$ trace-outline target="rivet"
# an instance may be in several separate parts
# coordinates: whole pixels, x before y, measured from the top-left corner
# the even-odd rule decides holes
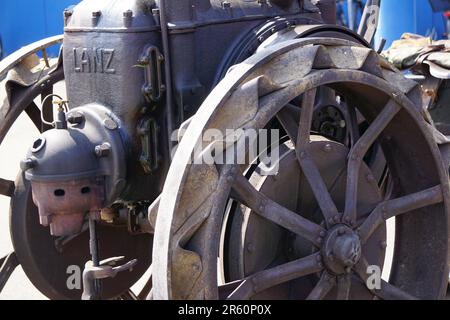
[[[375,180],[375,179],[372,174],[368,173],[370,174],[367,174],[366,178],[368,182],[374,182]]]
[[[386,249],[387,245],[387,242],[386,241],[382,241],[380,242],[380,246],[382,249]]]
[[[306,152],[302,151],[301,153],[300,151],[300,158],[302,158],[302,159],[306,157]]]
[[[249,243],[247,246],[247,250],[250,254],[251,253],[254,251],[254,247],[252,243]]]
[[[323,151],[327,152],[327,153],[332,151],[332,146],[329,144],[325,144],[324,148],[323,146]]]
[[[329,224],[332,224],[334,222],[333,218],[329,218],[328,220]]]
[[[321,256],[319,255],[316,256],[316,261],[319,262],[321,261]]]
[[[335,215],[333,218],[335,222],[338,222],[339,220],[339,215]]]
[[[103,123],[106,128],[110,130],[114,130],[118,128],[118,127],[117,123],[113,120],[109,118],[105,118],[107,119],[104,119]]]
[[[200,266],[197,264],[193,264],[192,267],[194,271],[199,271],[200,270]]]
[[[345,228],[339,228],[338,231],[339,236],[340,235],[344,235],[346,232]]]
[[[320,237],[325,237],[326,233],[325,231],[321,231],[320,233]]]
[[[232,182],[234,179],[233,175],[229,175],[227,178],[228,183],[229,182]]]
[[[319,269],[320,268],[324,267],[323,266],[323,265],[320,261],[318,264]]]
[[[350,274],[352,269],[350,268],[352,267],[346,267],[345,270],[346,273],[349,274]]]
[[[320,236],[318,239],[317,237],[317,241],[320,245],[323,241],[323,240]]]

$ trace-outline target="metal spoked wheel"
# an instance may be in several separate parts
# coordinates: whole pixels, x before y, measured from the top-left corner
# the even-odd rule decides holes
[[[0,292],[17,265],[21,265],[25,273],[36,288],[51,299],[80,299],[82,294],[81,275],[85,263],[90,260],[89,245],[89,234],[84,230],[81,234],[71,237],[52,237],[48,229],[40,225],[38,211],[32,200],[30,184],[21,171],[15,181],[0,178],[0,194],[11,198],[10,207],[10,231],[14,249],[13,253],[0,260]],[[0,77],[5,79],[1,82],[1,90],[6,90],[6,98],[0,109],[0,145],[21,114],[27,114],[37,128],[36,133],[52,128],[41,121],[41,111],[44,110],[44,117],[47,121],[52,118],[52,99],[46,99],[45,106],[39,104],[48,96],[54,93],[54,88],[59,86],[65,78],[61,59],[48,59],[44,51],[49,47],[62,42],[62,35],[37,42],[4,59],[1,64]],[[131,236],[126,227],[112,227],[100,225],[98,233],[102,242],[101,251],[101,259],[124,255],[129,260],[137,258],[139,263],[132,272],[120,274],[115,278],[104,280],[103,287],[103,298],[107,299],[120,297],[124,299],[136,298],[129,289],[147,270],[151,262],[152,235]],[[36,53],[41,51],[44,59],[39,59]],[[4,152],[0,157],[8,157]]]
[[[447,251],[448,179],[436,145],[425,121],[420,106],[418,86],[393,70],[372,50],[345,40],[319,38],[288,41],[266,48],[233,69],[213,91],[193,119],[176,152],[163,191],[156,225],[153,260],[154,294],[155,299],[261,299],[265,298],[314,299],[434,299],[443,297],[447,284]],[[277,174],[270,176],[260,176],[257,170],[249,173],[249,165],[193,163],[199,144],[205,151],[215,140],[202,141],[203,134],[209,129],[262,129],[277,117],[290,138],[281,147]],[[314,104],[317,89],[325,86],[334,90],[361,113],[369,125],[364,134],[350,147],[322,136],[311,134]],[[389,193],[383,193],[364,157],[374,143],[380,143],[391,177],[393,188]],[[389,279],[380,280],[380,285],[371,286],[372,267],[382,268],[386,252],[386,221],[394,216],[396,225],[394,255]],[[286,106],[301,97],[299,118],[286,116]]]

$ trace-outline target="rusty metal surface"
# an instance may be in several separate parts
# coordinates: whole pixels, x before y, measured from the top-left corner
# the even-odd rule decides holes
[[[281,217],[275,223],[298,233],[317,247],[318,251],[307,256],[257,272],[223,287],[228,292],[232,291],[228,298],[249,298],[266,289],[318,271],[337,273],[338,298],[348,298],[354,289],[347,274],[366,279],[362,273],[367,259],[358,249],[366,243],[357,236],[359,224],[371,224],[370,230],[384,224],[388,218],[395,216],[397,236],[390,282],[383,284],[381,290],[371,291],[372,297],[403,299],[415,297],[429,299],[443,297],[448,282],[447,249],[448,177],[421,108],[419,88],[412,82],[404,79],[383,62],[374,51],[341,40],[320,38],[280,42],[261,50],[242,64],[235,66],[205,101],[193,119],[179,146],[172,163],[161,198],[155,232],[153,293],[156,299],[216,299],[222,296],[216,268],[224,210],[232,190],[242,194],[241,200],[262,217],[274,221],[268,213]],[[305,221],[256,191],[250,192],[235,165],[219,166],[189,163],[196,143],[207,145],[200,137],[209,128],[224,130],[228,128],[263,128],[288,102],[303,94],[301,115],[296,130],[288,133],[291,141],[296,141],[296,156],[322,213],[327,220],[323,226]],[[309,151],[314,89],[321,86],[329,86],[354,103],[370,125],[349,151],[344,208],[341,213],[337,208]],[[362,175],[361,167],[365,153],[375,140],[380,141],[395,187],[389,199],[375,201],[364,216],[367,222],[356,220],[359,209],[355,209],[357,201],[365,195],[357,182]],[[329,239],[332,251],[347,265],[344,273],[329,265],[321,250]],[[325,274],[311,293],[311,297],[322,298],[332,289]],[[334,233],[339,226],[347,228],[351,236],[341,241]],[[342,243],[350,243],[351,251],[347,251]],[[385,247],[382,243],[377,243],[378,249]],[[384,213],[380,218],[377,207]],[[369,174],[366,179],[373,180]]]

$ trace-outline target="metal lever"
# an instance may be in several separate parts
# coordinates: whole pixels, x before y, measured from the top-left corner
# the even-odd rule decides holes
[[[119,272],[128,271],[132,271],[132,269],[137,263],[137,259],[134,259],[124,264],[119,266],[115,266],[118,262],[122,261],[125,257],[123,256],[106,259],[100,262],[99,266],[94,266],[92,261],[88,261],[85,266],[83,273],[83,289],[82,300],[95,300],[99,298],[97,294],[96,286],[95,284],[97,280],[108,278],[114,278]]]

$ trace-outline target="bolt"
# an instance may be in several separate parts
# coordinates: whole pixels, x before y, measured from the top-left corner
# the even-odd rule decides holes
[[[264,205],[260,205],[259,208],[260,211],[263,212],[265,208],[265,206]]]
[[[346,267],[345,270],[346,273],[349,274],[351,273],[351,267]]]
[[[319,269],[320,268],[324,267],[323,266],[323,265],[320,261],[318,264]]]
[[[222,2],[222,7],[223,9],[227,9],[231,8],[231,3],[229,1],[226,1]]]
[[[329,224],[333,224],[334,221],[333,218],[329,218],[328,220]]]
[[[333,219],[335,221],[333,222],[338,222],[339,220],[339,215],[335,215]]]
[[[228,183],[229,182],[232,182],[234,179],[233,175],[229,175],[227,178]]]
[[[74,112],[74,113],[69,114],[67,118],[67,121],[72,124],[79,124],[83,123],[83,122],[85,118],[84,118],[83,114],[82,114],[78,112]]]
[[[328,153],[332,151],[332,146],[329,144],[325,144],[324,148],[323,146],[323,151]]]
[[[199,271],[200,270],[200,266],[196,263],[192,265],[193,270],[195,271]]]
[[[65,9],[64,12],[64,16],[67,18],[73,15],[73,10],[67,9]]]
[[[338,235],[342,235],[341,236],[345,234],[346,232],[345,228],[339,228],[338,231]]]
[[[320,237],[325,237],[326,233],[325,231],[321,231],[320,233]]]
[[[124,12],[123,13],[123,17],[126,18],[132,18],[133,16],[133,12],[132,10],[128,10]]]
[[[300,158],[304,159],[306,156],[306,152],[302,151],[301,153],[300,151]]]
[[[334,255],[331,253],[330,252],[327,256],[327,258],[331,261],[335,260],[334,259]]]
[[[321,257],[322,256],[318,255],[317,254],[316,259],[317,262],[321,262]]]
[[[33,168],[37,165],[37,160],[32,158],[28,158],[20,162],[20,167],[22,171],[26,171]]]
[[[106,118],[103,122],[104,126],[108,129],[110,130],[114,130],[118,128],[118,124],[113,120],[109,118]]]
[[[381,241],[380,244],[381,249],[386,249],[387,245],[387,242],[385,241]]]
[[[372,174],[371,175],[370,173],[366,175],[366,180],[369,182],[375,182],[375,179]]]
[[[320,245],[323,241],[323,240],[320,236],[318,239],[317,237],[317,241]]]
[[[95,148],[95,152],[96,156],[100,158],[102,157],[106,157],[110,154],[111,148],[110,144],[108,143],[104,143],[100,145],[97,145]]]
[[[247,246],[247,250],[250,254],[251,253],[254,251],[254,247],[252,243],[249,243]]]

